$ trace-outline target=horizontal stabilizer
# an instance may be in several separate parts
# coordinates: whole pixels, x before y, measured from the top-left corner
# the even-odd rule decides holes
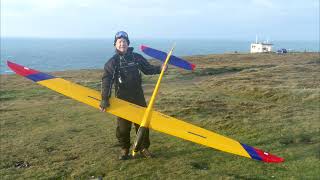
[[[142,51],[149,56],[162,61],[164,62],[167,56],[167,53],[151,48],[143,45],[141,45],[141,51]],[[171,56],[169,62],[169,64],[182,68],[188,70],[194,70],[195,66],[195,64],[193,64],[187,61],[172,55]]]

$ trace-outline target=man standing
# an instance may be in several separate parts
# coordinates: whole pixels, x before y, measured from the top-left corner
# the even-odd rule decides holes
[[[147,75],[159,74],[161,71],[161,66],[154,66],[148,63],[148,61],[141,55],[137,53],[133,52],[133,48],[129,47],[130,41],[127,33],[123,31],[120,31],[116,33],[114,40],[115,53],[106,63],[104,67],[104,73],[102,77],[102,82],[101,93],[102,99],[100,105],[101,111],[105,111],[106,108],[109,107],[109,99],[111,95],[112,86],[114,83],[115,89],[115,96],[126,101],[145,107],[147,107],[142,86],[141,72]],[[126,120],[119,117],[118,116],[117,121],[116,136],[120,144],[121,148],[121,153],[119,157],[120,160],[124,160],[129,159],[130,139],[130,133],[132,122]],[[141,155],[147,158],[153,157],[152,156],[148,149],[150,145],[149,134],[148,130],[142,142],[142,146],[140,150]],[[134,123],[136,132],[137,132],[139,125]]]

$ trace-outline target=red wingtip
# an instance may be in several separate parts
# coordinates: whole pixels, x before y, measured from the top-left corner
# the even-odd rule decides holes
[[[140,46],[141,51],[144,51],[145,48],[147,48],[147,46],[143,45]]]
[[[9,68],[10,66],[10,65],[14,64],[9,60],[7,60],[7,64]]]
[[[254,148],[255,150],[262,159],[262,161],[270,163],[279,163],[284,162],[284,158],[279,157],[272,154],[268,153],[256,148]]]
[[[196,66],[195,64],[191,64],[192,71],[193,70],[194,70]]]
[[[7,63],[8,67],[12,70],[17,74],[21,75],[22,76],[26,76],[40,72],[32,69],[30,69],[28,68],[12,62],[8,60]]]

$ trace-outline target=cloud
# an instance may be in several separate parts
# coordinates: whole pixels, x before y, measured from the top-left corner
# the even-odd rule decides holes
[[[66,4],[66,1],[62,0],[27,0],[23,1],[19,0],[1,0],[2,2],[3,3],[1,5],[5,8],[13,9],[20,8],[32,9],[37,8],[53,9],[57,8],[62,7]]]
[[[275,6],[273,2],[269,0],[252,0],[253,4],[255,4],[262,7],[267,8],[271,8],[269,9],[275,8]]]
[[[1,0],[1,20],[2,34],[13,36],[28,36],[27,29],[32,33],[36,35],[51,36],[69,36],[77,33],[77,36],[101,36],[120,29],[126,29],[141,36],[150,33],[156,33],[163,36],[175,35],[180,36],[187,36],[206,32],[212,36],[217,36],[235,32],[239,34],[243,32],[251,34],[254,29],[263,29],[267,27],[277,27],[277,29],[286,29],[296,24],[307,23],[312,24],[303,26],[306,30],[311,31],[314,23],[320,26],[318,22],[319,18],[314,15],[319,13],[319,0],[283,0],[279,1],[275,0],[203,0],[199,1],[189,0],[141,0],[137,1],[127,0],[19,0]],[[168,27],[164,32],[164,27]]]
[[[19,0],[1,0],[1,15],[7,17],[19,17],[24,18],[34,16],[40,16],[52,13],[56,11],[58,9],[64,8],[66,4],[65,1],[61,0],[27,0],[23,1]]]

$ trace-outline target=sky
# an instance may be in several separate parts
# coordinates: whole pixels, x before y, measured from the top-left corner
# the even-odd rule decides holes
[[[272,40],[315,40],[319,41],[319,0],[195,0],[84,0],[1,0],[1,37],[30,37],[53,38],[113,38],[115,33],[120,30],[128,31],[130,38],[158,38],[204,39],[253,40],[257,35],[261,38]]]

